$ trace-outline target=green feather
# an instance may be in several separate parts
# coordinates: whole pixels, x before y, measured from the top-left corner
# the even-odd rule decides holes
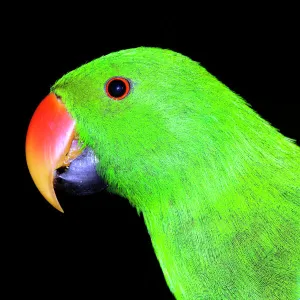
[[[62,99],[71,115],[77,122],[76,128],[82,142],[94,149],[99,159],[98,172],[107,180],[111,192],[126,197],[139,213],[143,214],[154,249],[169,287],[177,299],[298,299],[300,264],[299,202],[300,190],[300,148],[263,119],[240,97],[208,72],[198,63],[187,57],[169,50],[141,47],[112,53],[94,60],[65,75],[55,83],[52,89]],[[122,100],[115,101],[108,97],[105,91],[106,80],[118,75],[131,80],[130,94]]]

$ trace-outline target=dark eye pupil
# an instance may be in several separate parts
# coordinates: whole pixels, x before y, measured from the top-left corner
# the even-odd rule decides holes
[[[115,79],[110,82],[107,88],[108,91],[111,96],[116,98],[121,97],[126,93],[126,87],[125,83],[121,80],[119,79]]]

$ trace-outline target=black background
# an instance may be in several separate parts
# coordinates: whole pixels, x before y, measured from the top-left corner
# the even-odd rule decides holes
[[[18,294],[43,299],[47,296],[79,297],[83,299],[117,299],[128,298],[173,299],[167,287],[142,219],[124,199],[105,193],[92,197],[74,199],[66,197],[60,199],[66,213],[62,214],[50,206],[42,197],[34,185],[27,170],[24,149],[27,126],[38,103],[48,94],[50,86],[65,73],[93,59],[113,51],[140,46],[156,46],[180,52],[199,62],[208,70],[233,90],[245,98],[255,110],[288,137],[299,140],[299,125],[298,108],[299,96],[296,72],[297,53],[296,42],[298,35],[293,7],[234,7],[230,13],[217,6],[209,9],[190,7],[186,11],[158,13],[161,9],[155,6],[152,13],[148,6],[130,14],[124,9],[130,3],[123,3],[123,7],[115,4],[110,7],[86,6],[62,8],[53,4],[43,7],[16,6],[13,11],[7,11],[10,20],[2,25],[4,32],[2,49],[3,65],[8,66],[2,88],[8,94],[3,100],[9,107],[3,114],[4,125],[1,130],[9,136],[3,140],[3,173],[5,178],[3,182],[2,235],[2,276],[11,296]]]

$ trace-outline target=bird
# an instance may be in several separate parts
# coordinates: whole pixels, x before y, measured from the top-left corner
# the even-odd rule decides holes
[[[47,201],[58,210],[64,212],[56,196],[56,189],[64,189],[76,195],[91,194],[105,189],[110,193],[126,198],[144,220],[155,253],[169,289],[176,299],[300,299],[300,293],[300,202],[300,150],[296,141],[285,136],[269,122],[261,117],[244,98],[228,87],[198,62],[185,55],[166,48],[140,46],[116,51],[87,62],[64,75],[53,84],[47,96],[40,102],[31,119],[27,129],[25,150],[28,169],[36,186]]]

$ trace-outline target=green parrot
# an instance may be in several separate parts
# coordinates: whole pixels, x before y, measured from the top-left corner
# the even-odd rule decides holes
[[[26,139],[26,158],[30,174],[43,196],[58,210],[63,211],[56,197],[55,190],[63,188],[74,194],[80,195],[98,192],[103,189],[126,198],[143,217],[156,255],[170,290],[177,299],[300,299],[300,212],[299,208],[300,184],[300,149],[294,141],[284,136],[250,107],[246,101],[212,75],[199,63],[186,56],[168,49],[152,47],[138,47],[108,54],[83,65],[65,75],[54,83],[48,96],[39,104],[29,124]]]

